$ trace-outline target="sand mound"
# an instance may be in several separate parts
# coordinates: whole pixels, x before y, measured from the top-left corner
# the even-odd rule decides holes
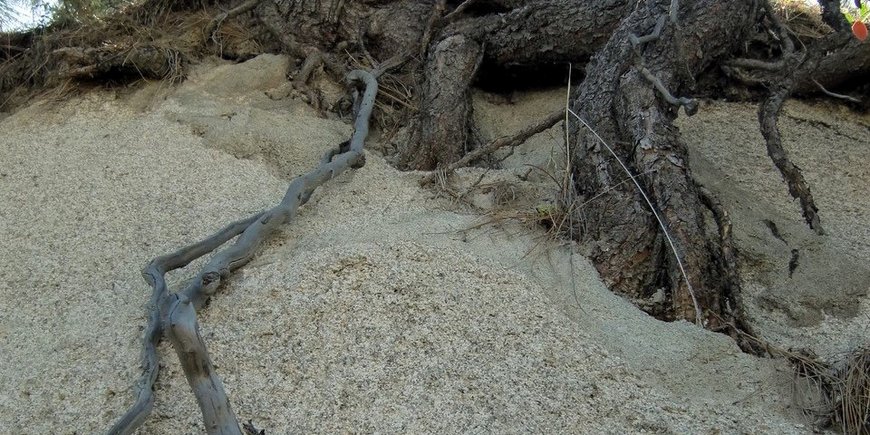
[[[870,158],[870,115],[857,115],[844,108],[827,104],[789,101],[781,117],[784,146],[811,186],[827,235],[819,237],[803,223],[798,203],[791,198],[778,172],[766,155],[764,143],[757,126],[756,108],[746,104],[709,103],[696,117],[681,120],[679,126],[692,151],[691,156],[696,178],[715,191],[732,214],[734,233],[746,282],[748,312],[765,337],[786,347],[809,347],[821,355],[834,356],[866,343],[868,320],[870,316],[870,246],[870,168],[866,163]]]
[[[807,431],[786,408],[790,373],[781,362],[748,357],[726,338],[683,323],[667,324],[655,321],[607,291],[585,259],[556,246],[539,255],[526,255],[539,245],[540,233],[514,225],[462,232],[479,221],[479,216],[417,187],[415,174],[397,172],[374,152],[363,169],[339,177],[317,192],[295,221],[264,247],[260,255],[228,282],[201,315],[202,331],[238,415],[273,433],[395,432],[598,433],[654,432],[667,433],[801,433]],[[263,55],[245,64],[208,66],[176,90],[152,86],[122,97],[103,91],[59,104],[39,103],[0,121],[0,236],[6,241],[0,290],[0,433],[91,433],[104,431],[131,403],[147,289],[137,270],[149,259],[207,234],[220,226],[279,200],[287,179],[313,166],[322,151],[346,139],[350,130],[343,122],[319,119],[300,102],[269,99],[261,82],[281,86],[286,59]],[[202,432],[198,409],[170,349],[166,345],[155,412],[141,432],[161,434]],[[514,113],[488,131],[513,128],[546,108],[538,94],[537,103],[479,109]],[[231,77],[254,70],[265,79],[236,82]],[[189,271],[172,276],[174,284],[191,275]],[[460,177],[476,177],[480,170],[468,169]],[[511,168],[493,175],[511,177]],[[534,139],[544,145],[548,132]]]

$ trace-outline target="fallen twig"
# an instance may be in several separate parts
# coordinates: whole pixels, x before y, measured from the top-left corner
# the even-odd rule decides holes
[[[467,154],[460,159],[440,171],[444,176],[448,175],[457,169],[468,165],[471,161],[492,153],[504,147],[509,146],[514,147],[520,145],[532,136],[545,130],[557,124],[564,116],[562,110],[557,110],[538,122],[529,126],[512,136],[501,137]],[[438,175],[439,171],[432,171],[420,180],[420,185],[427,185],[434,181]]]

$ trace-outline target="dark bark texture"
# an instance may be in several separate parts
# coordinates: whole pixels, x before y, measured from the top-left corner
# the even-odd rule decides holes
[[[592,61],[572,108],[611,146],[634,174],[644,174],[642,185],[661,214],[683,261],[701,309],[722,314],[723,300],[733,290],[722,288],[718,243],[707,239],[698,191],[688,166],[687,149],[673,123],[679,109],[664,100],[641,70],[646,67],[672,94],[690,94],[697,75],[734,53],[756,19],[751,2],[710,0],[682,3],[676,24],[668,18],[670,1],[640,2]],[[694,319],[696,315],[689,289],[647,205],[633,184],[618,184],[626,175],[595,135],[582,126],[574,125],[572,135],[577,141],[574,149],[573,174],[578,193],[585,199],[616,186],[596,207],[577,211],[578,229],[594,247],[593,260],[602,276],[618,292],[637,300],[651,299],[662,288],[667,296],[665,304],[653,310],[666,318]],[[652,34],[660,19],[667,19],[659,39],[634,47],[629,39],[630,35]]]
[[[460,159],[473,146],[468,142],[471,112],[469,88],[478,66],[470,67],[473,60],[484,62],[499,68],[521,65],[548,65],[584,62],[605,42],[627,10],[628,0],[606,0],[595,2],[552,0],[527,1],[502,13],[468,17],[454,22],[446,27],[430,46],[430,56],[425,67],[425,85],[416,125],[410,142],[400,150],[400,165],[409,169],[431,170],[440,165],[446,166]],[[494,6],[505,8],[512,6],[509,2],[505,2]],[[454,71],[445,72],[445,67]]]
[[[402,157],[403,166],[411,168],[430,169],[434,168],[440,163],[449,163],[459,160],[468,150],[468,135],[472,127],[470,88],[471,81],[480,63],[483,49],[480,43],[462,34],[456,34],[439,41],[432,49],[425,67],[425,76],[424,91],[418,116],[416,134],[404,150]]]

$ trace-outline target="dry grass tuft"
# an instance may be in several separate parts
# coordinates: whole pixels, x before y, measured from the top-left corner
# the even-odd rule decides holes
[[[839,378],[842,380],[841,400],[840,407],[841,413],[840,418],[845,433],[870,433],[870,348],[862,348],[852,353],[847,360]]]
[[[846,434],[870,434],[870,348],[862,347],[853,351],[841,360],[831,363],[824,362],[808,351],[788,353],[787,357],[794,367],[796,375],[795,390],[795,401],[807,416],[813,419],[819,427],[836,427]]]
[[[13,50],[0,48],[0,110],[7,110],[51,89],[69,87],[70,80],[79,83],[110,83],[126,84],[143,79],[156,79],[175,83],[184,79],[189,61],[213,52],[230,57],[243,58],[263,50],[255,37],[243,24],[234,19],[225,20],[214,35],[205,35],[205,30],[219,10],[215,6],[162,0],[147,0],[100,17],[87,8],[68,13],[49,26],[15,34],[0,34],[0,40],[15,42],[6,45],[17,47]]]
[[[516,223],[532,232],[545,231],[537,237],[536,243],[525,256],[545,254],[550,247],[570,244],[578,238],[574,237],[576,230],[575,223],[581,205],[575,198],[573,190],[555,175],[553,171],[533,165],[531,170],[540,172],[547,181],[546,186],[556,186],[557,192],[554,197],[545,198],[540,195],[545,190],[543,186],[531,187],[503,180],[486,183],[477,182],[458,195],[450,195],[456,198],[465,198],[474,190],[489,194],[492,202],[492,208],[483,214],[479,223],[464,229],[463,233],[487,227],[503,227],[507,222]],[[456,192],[447,182],[445,177],[439,177],[440,192]],[[553,192],[554,188],[546,188],[546,192]],[[530,172],[523,178],[527,178]]]
[[[739,330],[734,330],[741,337],[752,342],[764,352],[773,357],[784,358],[791,364],[794,371],[793,402],[818,429],[836,428],[846,435],[870,435],[870,346],[866,345],[858,347],[832,362],[825,361],[809,350],[782,349],[756,337]]]
[[[414,113],[418,110],[415,96],[413,90],[405,83],[409,82],[408,78],[391,72],[387,72],[378,78],[379,88],[375,106],[375,119],[378,123],[379,128],[387,139],[392,138],[406,122],[409,115]],[[360,69],[375,70],[377,66],[374,59],[345,51],[347,64],[354,69]]]
[[[772,4],[775,13],[786,27],[796,36],[801,39],[815,39],[820,38],[832,32],[832,29],[823,22],[821,18],[821,13],[818,4],[814,3],[810,4],[803,0],[775,0]]]

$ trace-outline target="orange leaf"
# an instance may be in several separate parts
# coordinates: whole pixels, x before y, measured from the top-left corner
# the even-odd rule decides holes
[[[860,21],[861,20],[856,20],[852,25],[852,31],[855,36],[861,41],[863,41],[867,38],[868,34],[868,29],[864,22]]]

